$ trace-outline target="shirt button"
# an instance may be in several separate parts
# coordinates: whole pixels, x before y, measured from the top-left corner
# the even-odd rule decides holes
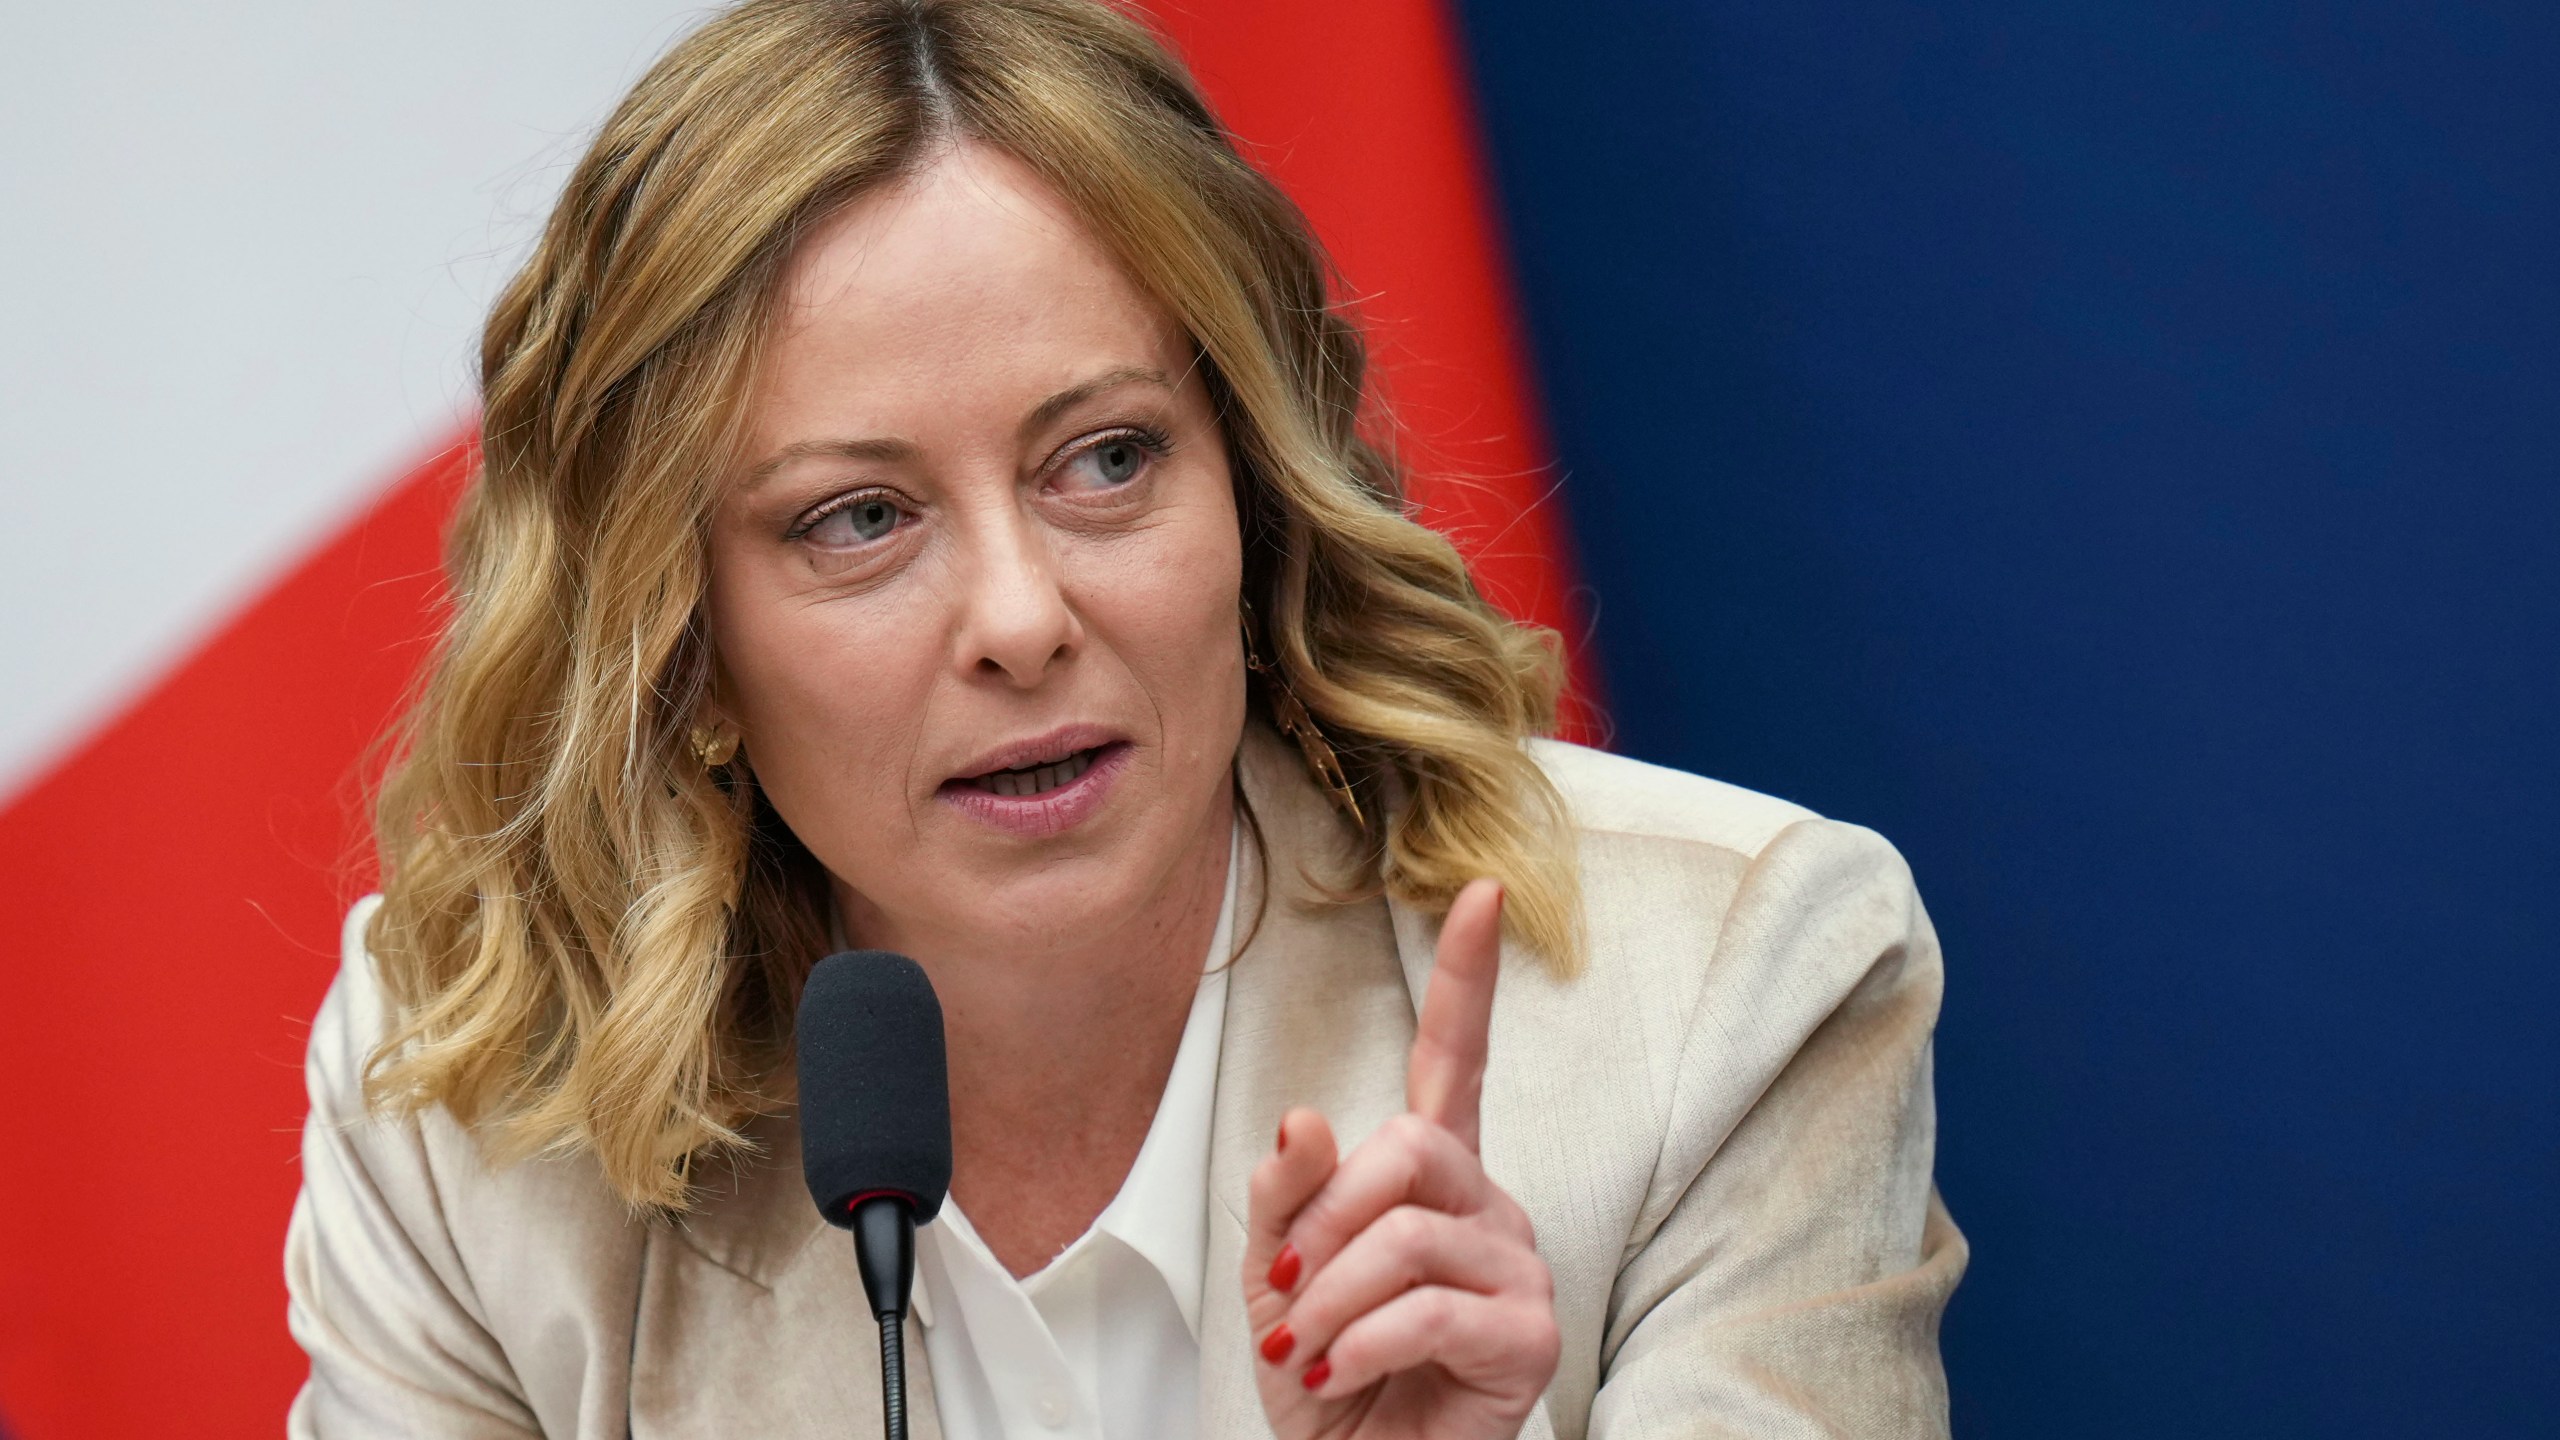
[[[1041,1397],[1037,1405],[1037,1416],[1042,1425],[1053,1430],[1065,1429],[1070,1417],[1070,1407],[1062,1396],[1052,1393]]]

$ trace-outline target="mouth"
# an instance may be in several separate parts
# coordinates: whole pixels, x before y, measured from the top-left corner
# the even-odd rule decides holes
[[[1053,761],[999,769],[960,779],[957,783],[986,793],[1009,798],[1028,798],[1043,795],[1072,783],[1083,776],[1107,746],[1095,746],[1075,751]]]
[[[965,772],[941,784],[939,797],[960,814],[1021,838],[1042,839],[1067,833],[1099,814],[1129,766],[1134,744],[1098,725],[1070,725],[1035,738],[999,747],[972,760]]]

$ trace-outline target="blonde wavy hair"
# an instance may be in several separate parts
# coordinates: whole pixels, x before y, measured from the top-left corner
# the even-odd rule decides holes
[[[438,1104],[480,1131],[495,1160],[591,1149],[611,1185],[636,1208],[685,1209],[698,1165],[789,1102],[791,1018],[800,983],[828,939],[825,877],[740,768],[708,772],[686,741],[714,668],[699,610],[707,575],[706,520],[732,464],[769,310],[796,238],[850,197],[909,172],[938,145],[960,137],[1012,153],[1055,186],[1195,341],[1235,459],[1247,594],[1285,679],[1337,747],[1365,814],[1365,885],[1439,913],[1471,877],[1503,878],[1510,933],[1562,974],[1579,964],[1579,895],[1561,799],[1521,742],[1552,727],[1561,665],[1552,634],[1512,624],[1481,599],[1451,545],[1407,516],[1397,467],[1363,436],[1365,349],[1329,300],[1327,263],[1298,211],[1240,155],[1176,60],[1132,18],[1090,0],[756,0],[712,18],[657,63],[608,119],[485,329],[482,462],[449,536],[450,619],[418,696],[397,733],[376,816],[385,895],[367,934],[396,1016],[367,1073],[373,1103],[400,1113]]]

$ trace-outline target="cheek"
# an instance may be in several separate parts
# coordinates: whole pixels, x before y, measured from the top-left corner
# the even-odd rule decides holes
[[[720,663],[721,700],[740,727],[757,781],[788,824],[820,853],[909,828],[908,780],[935,660],[917,617],[900,617],[895,593],[818,602],[771,583],[748,568],[721,575],[716,558],[714,580],[706,601],[706,619]]]
[[[1097,565],[1082,608],[1132,674],[1163,721],[1173,764],[1201,755],[1222,763],[1242,717],[1243,672],[1237,597],[1241,579],[1241,555],[1230,507],[1202,507],[1202,511],[1147,533],[1142,544],[1126,546]]]

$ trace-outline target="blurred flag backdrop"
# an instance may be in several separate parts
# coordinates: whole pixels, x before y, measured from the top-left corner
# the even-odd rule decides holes
[[[1951,957],[1940,1057],[1941,1182],[1977,1253],[1947,1330],[1960,1432],[1997,1435],[2541,1433],[2558,1372],[2560,1092],[2551,937],[2560,927],[2560,403],[2560,12],[2544,4],[1647,3],[1643,0],[1163,0],[1156,11],[1250,150],[1309,210],[1371,329],[1426,515],[1458,536],[1499,602],[1568,636],[1586,736],[1876,825],[1911,855]],[[48,7],[13,16],[0,76],[0,1120],[0,1433],[28,1440],[274,1434],[302,1367],[283,1327],[278,1244],[294,1190],[302,1030],[333,970],[336,919],[370,881],[360,839],[365,758],[433,630],[438,530],[467,468],[471,328],[593,123],[697,10],[648,0],[360,7],[284,0],[243,8]]]

